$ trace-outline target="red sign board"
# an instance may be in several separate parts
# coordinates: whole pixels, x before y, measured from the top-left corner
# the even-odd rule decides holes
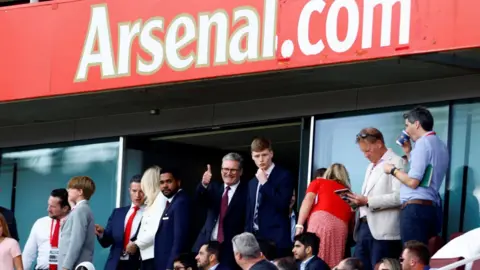
[[[0,9],[0,101],[32,98],[191,80],[355,61],[480,46],[480,2],[476,0],[249,0],[141,0],[78,0],[74,1],[54,1]]]

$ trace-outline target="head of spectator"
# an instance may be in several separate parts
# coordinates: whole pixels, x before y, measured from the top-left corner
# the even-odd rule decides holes
[[[252,141],[251,146],[251,150],[252,158],[258,168],[265,171],[272,165],[273,151],[272,146],[270,140],[267,139],[262,137],[257,137]]]
[[[237,153],[231,152],[226,155],[222,158],[222,162],[221,173],[224,184],[229,185],[227,186],[232,186],[238,183],[239,182],[243,172],[243,159],[241,155]]]
[[[76,270],[95,270],[95,269],[94,265],[90,262],[82,262],[84,263],[80,263],[75,269]]]
[[[403,117],[405,120],[405,130],[414,142],[428,132],[432,131],[434,126],[434,120],[432,115],[430,111],[424,107],[418,106],[403,115]]]
[[[320,168],[316,170],[314,175],[314,179],[320,178],[324,178],[324,175],[327,169],[328,168],[322,168],[324,167]]]
[[[70,212],[71,208],[70,204],[69,203],[69,198],[68,191],[65,189],[55,189],[51,191],[48,201],[48,205],[47,209],[49,217],[53,219],[61,220],[62,219]]]
[[[195,259],[195,255],[190,253],[185,253],[181,254],[176,258],[174,260],[173,270],[198,270],[197,263]]]
[[[296,260],[303,262],[318,254],[319,252],[320,238],[314,233],[309,232],[305,232],[295,236],[294,241],[294,246],[292,251],[294,256]]]
[[[248,269],[263,259],[262,253],[258,242],[253,234],[247,232],[240,234],[233,237],[232,242],[235,260],[238,265],[243,269]]]
[[[327,169],[323,176],[326,179],[335,181],[344,186],[348,188],[350,188],[350,183],[348,171],[346,169],[344,165],[338,163],[334,163]]]
[[[296,203],[296,190],[294,189],[293,188],[293,192],[289,206],[290,212],[291,213]]]
[[[361,260],[357,258],[349,258],[342,260],[335,268],[334,266],[334,270],[363,270],[363,264]]]
[[[147,206],[151,206],[154,202],[157,196],[160,192],[160,174],[162,169],[158,166],[154,165],[147,169],[144,173],[141,179],[141,189],[143,192],[145,196],[145,203]]]
[[[196,257],[195,258],[199,269],[210,269],[216,265],[219,264],[220,256],[220,246],[219,242],[215,241],[211,241],[201,247]]]
[[[272,261],[277,258],[277,249],[276,245],[274,241],[266,240],[257,240],[259,244],[260,248],[261,251],[265,259],[269,261]]]
[[[83,200],[90,200],[91,196],[95,193],[95,183],[90,177],[86,176],[76,176],[71,179],[68,183],[67,187],[68,193],[68,201],[74,205]]]
[[[375,164],[380,161],[383,156],[387,150],[384,140],[383,134],[377,129],[372,127],[368,127],[361,130],[356,136],[356,142],[359,146],[365,157],[371,162]]]
[[[171,198],[177,193],[180,188],[181,184],[180,176],[178,171],[173,169],[174,168],[163,168],[160,174],[160,187],[161,191],[165,197],[170,198]]]
[[[0,237],[10,238],[11,236],[10,232],[9,231],[8,224],[5,218],[1,213],[0,216]]]
[[[274,265],[280,270],[297,270],[298,268],[295,259],[292,257],[282,257],[284,258],[277,259],[274,261]]]
[[[428,247],[424,244],[417,241],[413,240],[405,243],[403,252],[401,256],[400,261],[403,270],[422,270],[429,265],[430,261],[430,253]]]
[[[385,258],[380,261],[380,262],[378,270],[401,270],[401,266],[399,261],[396,259],[389,258]]]
[[[141,182],[142,176],[140,175],[136,175],[131,178],[130,182],[129,191],[130,198],[132,202],[134,205],[139,207],[143,205],[145,200],[145,195],[141,187]]]

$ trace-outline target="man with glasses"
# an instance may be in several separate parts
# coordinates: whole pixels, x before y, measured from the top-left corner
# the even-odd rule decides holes
[[[212,182],[212,173],[211,166],[207,164],[207,169],[204,174],[201,183],[197,186],[196,199],[206,204],[208,208],[206,221],[197,238],[194,248],[194,252],[198,253],[202,246],[210,241],[218,241],[221,245],[221,263],[234,269],[236,265],[233,254],[232,239],[235,235],[242,233],[244,229],[246,211],[247,193],[248,187],[247,183],[240,181],[242,174],[243,159],[238,153],[229,153],[222,158],[221,174],[223,183],[217,182]]]
[[[384,172],[383,167],[383,163],[390,163],[399,168],[404,168],[404,160],[399,156],[385,146],[383,135],[377,128],[363,128],[356,137],[356,142],[364,155],[370,162],[366,172],[361,194],[355,194],[351,193],[347,195],[349,200],[358,206],[354,236],[356,243],[354,257],[361,259],[366,270],[370,270],[375,268],[376,263],[385,257],[390,257],[397,258],[401,252],[400,233],[400,198],[400,182],[393,176]]]

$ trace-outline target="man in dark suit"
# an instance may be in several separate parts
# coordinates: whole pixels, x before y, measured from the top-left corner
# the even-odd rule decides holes
[[[131,205],[114,209],[105,228],[97,224],[95,225],[97,238],[101,246],[105,248],[110,247],[110,252],[104,270],[136,270],[140,268],[140,260],[138,251],[131,255],[125,253],[126,247],[130,240],[136,232],[140,224],[144,208],[144,194],[141,189],[141,176],[136,174],[130,181],[129,193],[131,201]]]
[[[248,184],[239,180],[242,174],[243,160],[239,154],[235,153],[229,153],[223,157],[222,162],[221,172],[223,183],[215,182],[211,182],[212,175],[210,165],[207,166],[207,171],[203,174],[202,182],[198,185],[196,194],[197,200],[202,202],[208,209],[206,221],[196,240],[194,247],[194,252],[198,253],[201,246],[210,241],[218,241],[221,245],[221,262],[226,265],[230,266],[232,269],[237,267],[234,258],[232,245],[231,241],[234,236],[243,232],[244,230]]]
[[[13,238],[18,241],[19,239],[17,228],[16,221],[14,214],[12,211],[6,208],[0,206],[0,214],[2,214],[6,220],[8,225],[8,228],[12,238]]]
[[[188,251],[189,233],[189,221],[191,203],[186,193],[180,189],[181,181],[177,173],[169,169],[162,169],[160,176],[160,190],[167,199],[166,207],[161,219],[158,230],[155,237],[154,261],[155,269],[165,269],[172,270],[175,258],[181,254]]]
[[[289,215],[289,207],[293,192],[294,180],[291,173],[272,162],[273,153],[270,141],[264,138],[257,138],[252,141],[251,148],[252,158],[258,168],[256,175],[249,183],[247,202],[247,210],[245,231],[253,233],[258,239],[274,241],[277,248],[277,256],[282,257],[291,255],[291,229]]]
[[[295,258],[298,262],[298,268],[301,270],[330,270],[330,267],[321,259],[317,255],[319,251],[320,239],[314,233],[306,232],[296,236],[294,245],[293,252]]]
[[[195,258],[196,259],[198,268],[204,270],[230,270],[234,269],[220,262],[221,254],[220,247],[220,243],[216,241],[211,241],[206,244],[203,244]]]

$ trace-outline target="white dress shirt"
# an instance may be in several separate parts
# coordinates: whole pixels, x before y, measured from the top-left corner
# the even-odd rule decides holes
[[[141,206],[137,212],[133,220],[132,226],[129,238],[131,239],[135,234],[137,231],[139,226],[142,219],[143,213],[145,209],[145,206]],[[124,226],[124,232],[126,228],[129,219],[134,212],[134,207],[136,206],[132,203],[129,210],[126,215],[125,217]],[[129,258],[128,253],[127,255],[120,257],[120,260],[128,260]]]
[[[140,250],[142,260],[146,260],[154,258],[154,244],[155,236],[159,226],[160,222],[162,216],[166,206],[167,199],[160,191],[154,201],[152,205],[145,208],[141,222],[140,229],[135,242],[134,242]]]
[[[229,190],[227,195],[228,197],[228,205],[229,205],[234,194],[240,182],[239,180],[237,183],[231,186],[230,185],[230,190]],[[211,239],[213,241],[217,241],[218,237],[218,227],[219,225],[220,213],[219,216],[217,219],[216,223],[212,232]],[[225,191],[226,189],[227,185],[225,183],[224,185]],[[226,192],[224,192],[222,195],[222,198],[225,193]]]
[[[35,269],[49,269],[49,256],[51,247],[50,242],[50,238],[51,230],[55,228],[56,222],[61,222],[57,220],[54,220],[48,216],[37,219],[32,227],[31,231],[24,248],[22,254],[22,258],[24,269],[30,269],[34,261],[38,262]],[[53,226],[51,225],[53,220]]]
[[[254,212],[254,217],[256,213],[259,201],[258,203],[258,196],[260,188],[263,185],[259,182],[257,186],[256,196],[256,200]],[[273,162],[270,167],[265,171],[267,178],[268,179],[275,166],[275,165]],[[254,224],[256,223],[254,221],[253,226],[254,230],[259,230],[258,224]]]

